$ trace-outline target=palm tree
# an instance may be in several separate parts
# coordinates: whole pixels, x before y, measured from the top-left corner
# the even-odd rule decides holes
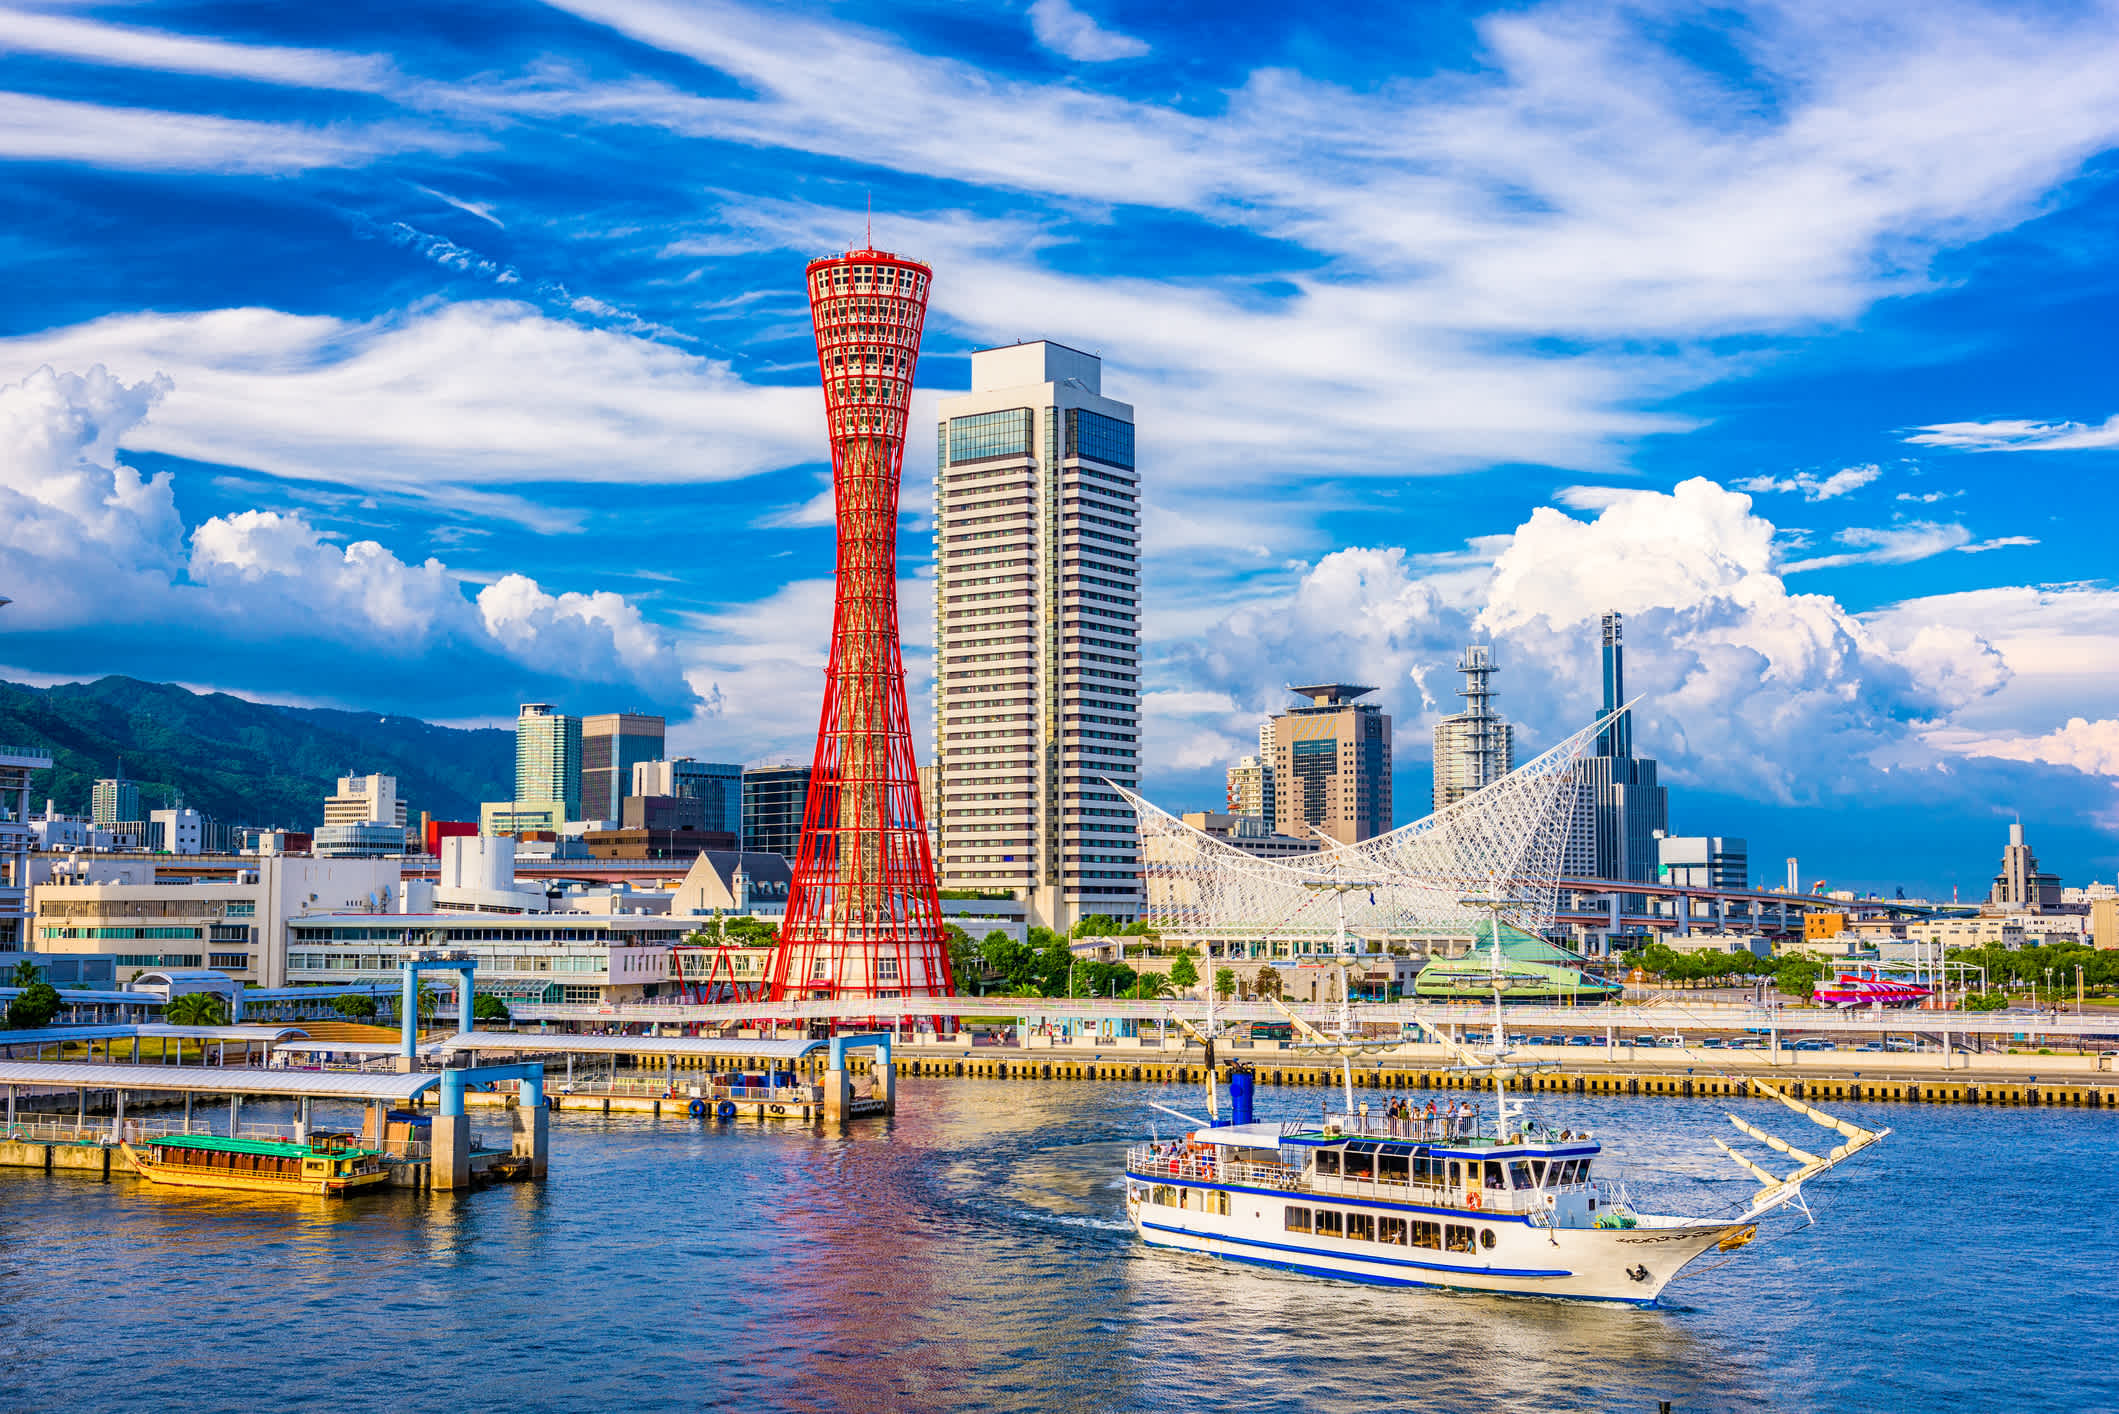
[[[1174,989],[1168,973],[1149,971],[1145,971],[1137,975],[1135,989],[1137,999],[1159,999],[1173,994]]]
[[[10,976],[8,985],[20,989],[30,987],[41,979],[36,964],[27,960],[17,963]]]
[[[207,992],[194,992],[180,995],[171,999],[164,1007],[164,1020],[170,1025],[199,1027],[225,1025],[227,1015],[224,1000],[216,994]]]

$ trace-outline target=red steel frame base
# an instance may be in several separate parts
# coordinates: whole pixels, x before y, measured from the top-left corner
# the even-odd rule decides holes
[[[788,906],[780,932],[771,996],[778,1000],[947,996],[953,987],[931,853],[919,794],[900,650],[895,556],[899,485],[907,417],[931,274],[927,266],[871,248],[810,263],[807,276],[830,434],[838,540],[834,621],[819,732]]]

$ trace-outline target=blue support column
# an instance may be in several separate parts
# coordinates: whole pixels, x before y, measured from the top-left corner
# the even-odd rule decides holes
[[[408,1071],[416,1055],[417,990],[417,973],[414,967],[406,965],[403,972],[401,1010],[401,1058]]]
[[[475,963],[460,968],[460,983],[458,1001],[459,1033],[468,1033],[474,1028],[473,1012]]]

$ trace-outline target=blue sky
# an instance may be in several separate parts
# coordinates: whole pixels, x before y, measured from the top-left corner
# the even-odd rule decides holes
[[[2107,5],[1374,7],[1353,17],[1282,5],[749,5],[645,0],[473,5],[0,4],[0,548],[7,676],[41,682],[120,672],[267,697],[493,722],[524,698],[667,711],[681,750],[750,761],[808,756],[827,630],[832,542],[802,263],[859,241],[872,199],[876,241],[937,269],[904,495],[902,598],[916,716],[926,713],[932,400],[966,385],[971,348],[1040,336],[1102,351],[1108,392],[1137,405],[1146,493],[1147,784],[1172,807],[1203,805],[1290,680],[1374,681],[1398,723],[1398,818],[1420,814],[1432,717],[1452,709],[1457,647],[1490,637],[1523,741],[1550,743],[1593,707],[1595,616],[1627,613],[1641,748],[1663,760],[1678,830],[1748,835],[1762,875],[1796,853],[1807,875],[1863,887],[1979,891],[2019,812],[2048,864],[2078,883],[2119,869],[2119,595],[2112,552],[2119,417],[2109,330],[2119,326],[2119,13]]]

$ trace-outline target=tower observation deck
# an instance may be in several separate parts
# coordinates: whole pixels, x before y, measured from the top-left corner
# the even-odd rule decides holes
[[[895,555],[900,477],[906,422],[932,272],[927,266],[883,251],[862,249],[810,263],[807,278],[830,437],[837,527],[836,589],[833,627],[815,756],[772,986],[773,999],[945,996],[952,991],[946,944],[915,767],[900,648]]]

